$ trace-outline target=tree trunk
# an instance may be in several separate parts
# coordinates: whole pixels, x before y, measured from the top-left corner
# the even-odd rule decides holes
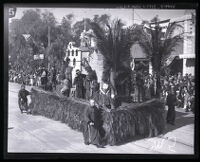
[[[115,105],[116,101],[117,93],[115,80],[116,78],[116,71],[113,69],[111,69],[110,73],[110,77],[111,91],[111,96],[110,95],[111,102],[111,108],[113,109],[117,107],[116,103]],[[114,97],[112,97],[111,98],[112,94],[114,94]]]
[[[160,98],[161,87],[161,83],[160,80],[161,76],[160,69],[156,71],[157,77],[157,82],[156,86],[158,93],[158,98]]]

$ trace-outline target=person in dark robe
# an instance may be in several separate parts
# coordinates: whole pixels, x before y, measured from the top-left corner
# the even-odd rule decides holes
[[[97,78],[96,71],[92,69],[87,59],[85,58],[83,58],[83,62],[82,60],[81,65],[83,66],[87,73],[86,78],[84,79],[85,95],[86,100],[89,100],[91,98],[92,94],[92,88],[91,88],[93,83],[91,83],[95,80],[97,80]]]
[[[84,99],[85,97],[84,81],[85,76],[86,77],[83,73],[82,75],[80,70],[76,70],[76,77],[74,79],[75,91],[75,95],[77,98],[81,98]]]
[[[170,92],[169,92],[166,100],[166,104],[168,107],[167,117],[166,119],[168,124],[175,125],[175,115],[176,117],[175,110],[175,106],[177,102],[176,94],[174,88],[174,87],[172,84],[171,87]]]
[[[98,98],[100,85],[99,84],[95,78],[93,81],[92,79],[91,86],[91,92],[90,97],[93,99]]]
[[[106,141],[104,137],[105,137],[105,130],[103,128],[102,114],[102,110],[96,107],[95,104],[94,100],[90,100],[90,102],[91,106],[87,109],[85,117],[85,121],[86,121],[84,132],[83,134],[84,138],[84,142],[86,145],[93,144],[100,148],[102,148],[106,145]]]
[[[85,99],[88,100],[90,99],[91,95],[90,96],[91,92],[91,81],[88,74],[87,76],[86,74],[86,78],[84,80],[85,94]]]

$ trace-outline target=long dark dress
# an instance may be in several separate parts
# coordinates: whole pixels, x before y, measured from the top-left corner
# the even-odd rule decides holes
[[[101,115],[101,110],[94,106],[94,107],[89,108],[86,112],[86,116],[85,122],[86,120],[84,132],[83,134],[84,136],[84,143],[87,144],[93,144],[101,147],[106,145],[106,142],[104,138],[105,134],[105,132],[103,128],[103,123]],[[95,125],[90,125],[90,123],[92,123]]]
[[[175,122],[175,106],[177,102],[176,97],[176,95],[174,94],[169,93],[166,100],[166,104],[168,105],[167,120],[166,118],[167,122],[167,123],[174,124]]]
[[[85,93],[85,99],[88,100],[90,99],[91,95],[91,81],[90,80],[86,78],[84,81]]]
[[[85,98],[85,94],[84,81],[85,75],[83,74],[79,74],[79,75],[75,77],[74,81],[74,85],[76,85],[76,87],[75,94],[77,98]]]
[[[96,81],[92,81],[91,84],[91,93],[90,97],[94,99],[94,100],[99,97],[99,87],[100,87],[98,82]],[[97,102],[98,102],[98,101],[97,100]]]

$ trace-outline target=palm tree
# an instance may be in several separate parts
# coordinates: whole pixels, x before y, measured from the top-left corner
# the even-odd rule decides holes
[[[120,84],[121,80],[127,78],[130,71],[130,48],[133,43],[132,41],[131,34],[132,28],[124,28],[124,24],[118,19],[116,19],[111,22],[111,24],[106,24],[106,28],[104,28],[98,24],[99,23],[93,22],[91,23],[91,27],[94,33],[96,41],[96,44],[98,49],[103,56],[104,60],[103,59],[104,64],[103,77],[102,79],[104,83],[105,82],[110,83],[111,87],[111,92],[116,96],[118,95],[117,84]],[[120,76],[124,76],[123,78]]]
[[[151,26],[145,30],[143,26],[136,26],[136,27],[133,32],[134,42],[135,43],[137,42],[143,49],[152,64],[153,71],[158,73],[159,74],[162,69],[166,68],[165,60],[166,62],[166,60],[171,54],[175,49],[175,47],[179,45],[182,42],[183,38],[183,33],[173,36],[171,35],[175,28],[175,27],[179,25],[175,23],[169,24],[169,25],[165,33],[162,32],[162,27],[157,23],[155,23],[155,27],[153,29]]]
[[[162,28],[159,24],[155,18],[154,29],[150,24],[148,28],[144,28],[144,25],[137,25],[134,29],[132,34],[134,42],[134,43],[138,43],[142,48],[146,54],[147,57],[152,65],[153,73],[157,74],[159,81],[160,79],[160,74],[166,69],[167,69],[166,61],[167,59],[172,53],[178,45],[182,42],[183,38],[183,33],[173,36],[172,35],[173,30],[174,32],[175,27],[180,25],[174,23],[168,25],[166,32],[162,32]]]

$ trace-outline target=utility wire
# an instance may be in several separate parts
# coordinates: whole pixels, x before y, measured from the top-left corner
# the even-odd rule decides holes
[[[140,15],[135,11],[134,11],[137,16],[143,21],[145,20],[143,19],[142,19]]]

